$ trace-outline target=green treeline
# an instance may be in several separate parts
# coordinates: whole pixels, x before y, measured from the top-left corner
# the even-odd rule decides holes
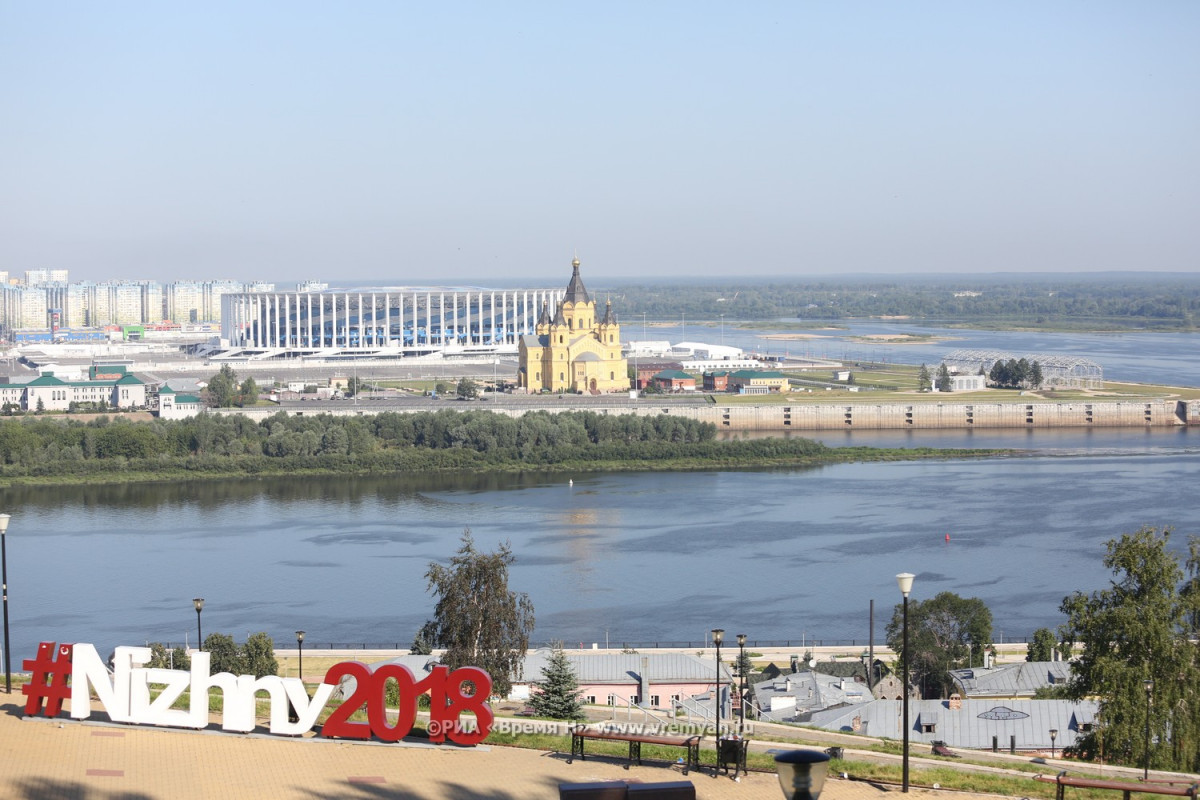
[[[626,325],[636,329],[636,320],[644,313],[652,320],[714,321],[721,314],[728,320],[759,320],[797,318],[804,320],[833,320],[891,316],[972,324],[1002,323],[1061,328],[1082,327],[1149,328],[1169,330],[1194,330],[1200,315],[1200,281],[1194,276],[1093,276],[1035,275],[1010,276],[992,275],[872,277],[761,283],[617,286],[611,290]]]
[[[258,423],[241,415],[202,415],[186,420],[139,422],[103,417],[86,423],[68,418],[14,419],[0,423],[0,479],[111,480],[142,480],[190,474],[217,476],[306,472],[358,473],[482,469],[544,468],[606,469],[641,465],[673,468],[775,464],[828,457],[832,452],[822,444],[802,439],[769,439],[717,442],[715,426],[677,417],[534,412],[515,418],[484,411],[444,411],[352,417],[275,415]]]

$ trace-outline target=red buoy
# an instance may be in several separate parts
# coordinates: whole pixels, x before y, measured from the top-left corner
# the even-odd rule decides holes
[[[951,538],[949,533],[946,533],[945,536],[945,541],[948,542],[950,541],[950,537]]]

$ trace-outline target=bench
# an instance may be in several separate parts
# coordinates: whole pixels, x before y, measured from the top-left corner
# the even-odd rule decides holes
[[[660,783],[629,783],[619,782],[563,783],[559,785],[559,800],[696,800],[695,786],[689,781],[664,782]]]
[[[1056,796],[1057,800],[1064,800],[1064,788],[1069,787],[1122,791],[1124,800],[1130,800],[1131,793],[1138,793],[1185,797],[1196,799],[1199,784],[1180,785],[1148,782],[1135,783],[1068,776],[1065,771],[1055,776],[1036,775],[1034,779],[1038,781],[1057,784]]]
[[[628,742],[629,748],[626,770],[635,762],[641,766],[641,744],[684,747],[687,752],[683,773],[687,775],[690,769],[699,769],[699,750],[701,735],[685,736],[674,736],[658,734],[644,734],[602,730],[583,727],[571,728],[572,743],[571,756],[566,763],[571,763],[576,756],[585,761],[584,744],[587,739]]]

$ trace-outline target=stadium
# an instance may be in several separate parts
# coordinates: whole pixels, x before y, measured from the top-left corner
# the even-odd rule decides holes
[[[462,287],[402,287],[390,288],[332,289],[320,291],[257,292],[230,293],[223,296],[220,350],[209,355],[216,360],[254,361],[302,358],[336,360],[385,360],[434,355],[516,354],[520,336],[534,333],[538,318],[544,307],[555,308],[564,296],[564,289],[493,289]]]

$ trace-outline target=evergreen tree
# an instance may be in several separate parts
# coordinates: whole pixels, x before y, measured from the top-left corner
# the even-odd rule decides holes
[[[921,363],[917,379],[917,387],[920,392],[928,392],[932,387],[932,377],[925,363]]]
[[[542,672],[542,679],[532,684],[536,690],[531,696],[529,702],[538,715],[553,719],[574,720],[584,719],[576,674],[569,660],[563,651],[561,641],[553,645],[552,652]]]
[[[433,646],[433,639],[436,634],[436,624],[431,620],[427,620],[425,624],[417,632],[409,649],[411,654],[416,655],[428,655],[432,654]]]
[[[1077,750],[1082,757],[1101,757],[1139,766],[1148,760],[1150,767],[1186,771],[1200,771],[1200,654],[1197,643],[1189,638],[1197,607],[1192,591],[1200,565],[1193,560],[1200,550],[1200,539],[1191,538],[1187,565],[1190,580],[1181,586],[1184,576],[1177,555],[1168,548],[1170,532],[1149,527],[1108,542],[1104,564],[1115,574],[1110,588],[1087,595],[1077,592],[1065,598],[1060,608],[1068,620],[1059,630],[1064,644],[1082,648],[1067,686],[1071,699],[1099,696],[1101,702],[1097,728],[1078,739]],[[1144,742],[1146,721],[1150,720],[1151,744],[1148,755]],[[1146,680],[1153,681],[1149,693],[1143,685]]]
[[[937,387],[940,392],[949,392],[952,386],[950,373],[947,365],[943,362],[938,370]]]
[[[1037,389],[1041,387],[1044,381],[1043,373],[1039,362],[1035,361],[1030,365],[1029,378],[1029,382],[1032,388]]]
[[[462,544],[447,566],[431,562],[426,573],[429,588],[437,599],[434,617],[434,644],[447,649],[442,661],[452,669],[464,666],[476,666],[488,672],[492,680],[494,695],[504,697],[509,694],[513,677],[519,678],[530,635],[534,626],[534,608],[527,594],[508,590],[508,568],[516,560],[506,542],[493,553],[478,552],[468,528],[462,535]]]

